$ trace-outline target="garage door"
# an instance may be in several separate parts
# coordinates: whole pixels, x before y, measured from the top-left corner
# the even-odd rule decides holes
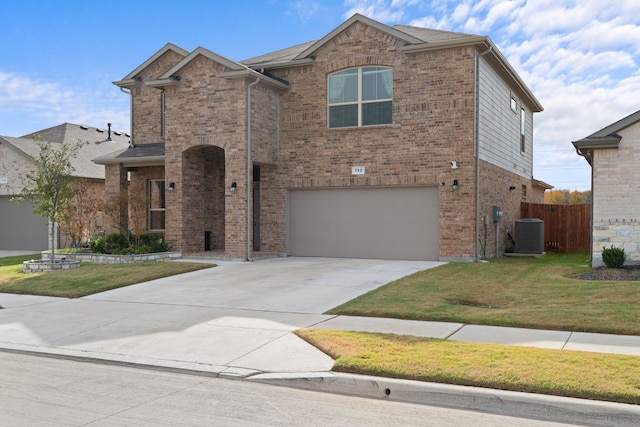
[[[29,250],[38,251],[47,249],[47,240],[48,232],[46,219],[33,214],[33,209],[31,203],[25,202],[18,203],[11,200],[10,196],[0,196],[0,250]]]
[[[289,254],[296,256],[315,256],[361,258],[418,260],[439,260],[439,214],[438,187],[405,187],[399,188],[335,189],[289,190],[288,234]]]

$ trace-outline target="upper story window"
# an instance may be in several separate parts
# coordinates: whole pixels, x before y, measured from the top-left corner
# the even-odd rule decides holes
[[[522,108],[520,112],[520,149],[521,153],[524,153],[526,148],[526,137],[525,139],[526,131],[526,112],[524,108]]]
[[[387,67],[359,67],[330,74],[328,79],[329,119],[329,128],[352,127],[388,124],[392,123],[392,112],[393,78],[392,69]]]

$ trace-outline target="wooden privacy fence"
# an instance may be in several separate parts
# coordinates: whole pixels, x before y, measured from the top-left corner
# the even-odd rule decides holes
[[[521,204],[521,218],[538,218],[544,221],[544,233],[545,251],[562,252],[591,252],[591,204],[571,205],[543,204],[527,203],[521,203]],[[514,236],[517,242],[518,236]]]

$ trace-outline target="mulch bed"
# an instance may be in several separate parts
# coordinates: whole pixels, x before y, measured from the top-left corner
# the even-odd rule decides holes
[[[620,268],[597,267],[579,274],[570,276],[577,279],[590,280],[617,281],[640,281],[640,266],[624,266]]]

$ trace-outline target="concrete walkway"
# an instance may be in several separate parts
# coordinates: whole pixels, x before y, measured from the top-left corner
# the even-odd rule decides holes
[[[436,262],[303,258],[275,258],[250,263],[218,262],[218,267],[139,284],[78,299],[70,299],[0,294],[0,349],[182,370],[230,378],[241,378],[356,394],[358,389],[365,395],[390,398],[384,382],[398,380],[347,378],[330,372],[334,360],[294,335],[293,330],[304,328],[316,328],[390,333],[464,341],[636,355],[640,355],[640,337],[549,331],[431,322],[325,315],[327,310],[398,278],[442,264]],[[403,382],[401,387],[394,383],[394,389],[423,387],[421,383]],[[614,405],[615,413],[628,414],[629,405]],[[504,393],[493,391],[498,400],[503,410],[506,397]],[[640,421],[640,409],[633,407],[634,413],[634,422]],[[623,425],[619,416],[614,424],[601,423],[595,425]],[[474,388],[465,388],[455,396],[465,395]],[[442,395],[429,392],[425,396]],[[601,405],[595,413],[603,413]],[[394,393],[394,399],[403,395]]]

